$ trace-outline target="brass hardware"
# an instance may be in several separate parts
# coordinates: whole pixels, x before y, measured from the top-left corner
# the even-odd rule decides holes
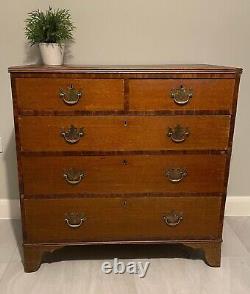
[[[79,228],[87,218],[82,214],[84,213],[80,213],[70,212],[71,213],[66,213],[65,216],[65,221],[68,226],[72,228]]]
[[[78,103],[82,95],[81,91],[76,90],[72,84],[66,89],[68,90],[64,91],[63,89],[60,89],[59,95],[63,100],[65,104],[70,105],[74,105]]]
[[[165,223],[169,226],[177,226],[183,219],[183,212],[179,213],[175,211],[171,211],[171,212],[167,214],[164,216],[163,216]]]
[[[169,128],[168,131],[167,135],[171,138],[172,141],[176,143],[180,143],[185,141],[187,137],[190,133],[188,129],[189,128],[185,128],[179,125],[177,125],[177,126],[173,128]]]
[[[128,165],[128,161],[126,160],[124,160],[122,161],[123,165]]]
[[[71,144],[74,144],[78,142],[83,135],[84,137],[84,128],[80,128],[78,129],[72,125],[71,125],[69,129],[61,131],[61,135],[64,137],[65,141]]]
[[[177,183],[183,180],[184,177],[187,176],[187,170],[182,168],[171,168],[166,171],[166,176],[168,177],[169,181],[173,183]]]
[[[127,200],[123,200],[122,202],[122,206],[125,207],[127,206]]]
[[[186,89],[182,84],[179,88],[173,89],[171,91],[171,97],[174,101],[176,104],[180,105],[184,105],[188,103],[189,101],[193,96],[193,90],[191,89]]]
[[[127,127],[128,125],[128,123],[125,119],[124,124],[124,126]]]
[[[67,170],[66,169],[63,175],[66,182],[72,185],[76,185],[80,183],[84,177],[85,175],[83,171],[74,169],[72,168],[71,168]]]

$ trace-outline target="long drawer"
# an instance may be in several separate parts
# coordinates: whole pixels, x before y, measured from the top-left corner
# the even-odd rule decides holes
[[[23,205],[26,242],[39,242],[43,243],[52,242],[71,242],[98,241],[107,241],[166,240],[218,239],[220,232],[220,216],[221,198],[217,197],[189,197],[185,198],[181,197],[171,198],[160,197],[150,198],[142,197],[128,199],[116,198],[55,199],[37,200],[25,199]]]
[[[92,156],[68,156],[62,157],[48,156],[44,157],[23,156],[21,162],[23,170],[24,193],[29,195],[58,194],[91,193],[138,193],[142,192],[146,193],[169,192],[177,193],[179,192],[192,193],[196,192],[217,193],[224,191],[224,176],[226,159],[226,155],[196,155],[156,155]]]
[[[29,116],[19,117],[19,123],[21,147],[23,151],[115,151],[138,150],[173,150],[212,149],[223,150],[227,149],[230,125],[230,116],[191,116],[96,116],[90,117],[72,116],[61,116],[57,117],[47,116]]]
[[[129,92],[130,110],[139,111],[174,110],[207,110],[216,111],[220,110],[228,113],[232,113],[232,107],[235,81],[232,79],[133,79],[129,81]]]
[[[16,89],[18,97],[18,106],[20,110],[51,111],[71,111],[75,110],[96,111],[108,111],[122,110],[124,105],[124,81],[121,79],[80,79],[68,78],[70,79],[62,78],[16,78]]]

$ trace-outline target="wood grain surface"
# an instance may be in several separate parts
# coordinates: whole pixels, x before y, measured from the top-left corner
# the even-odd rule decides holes
[[[55,110],[59,111],[76,110],[94,111],[103,110],[101,111],[110,110],[119,110],[123,109],[124,84],[123,80],[115,79],[84,79],[46,78],[18,78],[16,81],[16,86],[18,98],[18,108],[23,111],[32,110],[48,110],[52,111]],[[67,105],[59,95],[61,90],[67,91],[67,88],[72,85],[77,91],[81,91],[82,95],[78,103],[74,105]]]
[[[181,243],[196,249],[202,249],[207,263],[212,266],[220,266],[220,248],[231,153],[240,77],[242,69],[238,68],[207,65],[157,65],[153,66],[22,66],[10,68],[14,110],[17,156],[23,230],[25,271],[30,272],[38,269],[45,253],[72,244],[111,244]],[[192,96],[187,104],[181,106],[175,103],[170,95],[172,89],[178,89],[181,85],[187,89],[192,89]],[[60,95],[61,90],[65,91],[71,85],[83,94],[78,103],[70,106],[65,104]],[[78,129],[83,128],[84,134],[76,144],[68,144],[62,135],[72,125]],[[71,168],[84,171],[84,177],[79,184],[73,185],[65,182],[65,171]],[[186,129],[189,134],[182,143],[174,143],[168,135],[170,127],[172,130],[178,125]],[[84,223],[78,228],[70,228],[65,221],[67,213],[84,213]],[[187,175],[178,183],[172,184],[166,176],[166,171],[172,168],[186,169]],[[170,227],[163,217],[175,213],[181,216],[180,223]]]
[[[24,193],[28,195],[32,195],[51,194],[49,195],[62,194],[107,193],[155,193],[159,192],[164,193],[170,192],[201,193],[222,193],[224,190],[224,175],[226,159],[226,155],[200,155],[138,155],[116,156],[63,156],[31,157],[23,156],[22,159],[24,186]],[[77,171],[82,171],[84,176],[81,182],[75,185],[69,184],[64,177],[65,172],[72,168]],[[173,168],[181,168],[188,173],[180,182],[172,183],[166,175],[167,171]]]
[[[135,240],[186,239],[215,239],[219,237],[219,222],[221,197],[211,197],[167,198],[160,197],[150,198],[145,198],[132,198],[128,199],[118,198],[65,199],[27,200],[24,201],[25,227],[27,237],[26,242],[63,242],[119,240]],[[65,221],[65,214],[70,212],[81,213],[87,218],[79,228],[70,228]],[[183,214],[183,219],[178,225],[173,227],[168,225],[164,222],[164,216],[173,211]]]
[[[19,117],[21,146],[21,150],[26,151],[87,151],[107,151],[146,150],[200,150],[209,149],[226,150],[228,146],[228,140],[230,125],[230,116],[167,116],[163,117],[151,116],[104,116],[86,117],[76,116],[72,117],[68,116],[59,117],[31,116]],[[72,125],[77,128],[84,128],[85,134],[77,144],[67,144],[61,134],[62,129],[66,130]],[[175,128],[178,124],[189,130],[190,134],[184,142],[180,143],[175,143],[167,135],[169,128]]]
[[[221,110],[231,112],[232,108],[234,88],[234,80],[230,79],[156,79],[134,79],[129,81],[129,94],[130,110],[135,111],[170,110],[208,110],[206,111]],[[192,98],[190,98],[188,103],[184,105],[177,105],[171,97],[171,90],[180,88],[182,86],[188,90],[192,90]]]

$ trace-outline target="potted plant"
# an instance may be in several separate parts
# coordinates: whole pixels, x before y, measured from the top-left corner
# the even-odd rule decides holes
[[[65,46],[65,42],[73,39],[72,33],[75,28],[71,20],[71,16],[69,10],[65,9],[61,9],[53,10],[50,6],[49,9],[43,12],[38,9],[29,13],[26,22],[25,34],[30,44],[33,45],[38,44],[39,46],[42,58],[44,64],[49,65],[59,65],[63,64],[64,50]]]

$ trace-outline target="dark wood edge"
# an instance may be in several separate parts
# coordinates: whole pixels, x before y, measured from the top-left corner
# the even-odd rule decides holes
[[[95,245],[116,244],[167,244],[188,243],[222,243],[222,239],[221,238],[219,239],[202,239],[196,240],[198,239],[192,240],[193,239],[173,240],[146,240],[140,241],[136,240],[122,241],[93,241],[77,242],[67,243],[69,242],[61,243],[23,243],[23,246],[59,246],[57,247],[68,246]]]
[[[125,156],[146,155],[172,155],[176,154],[181,155],[179,154],[188,155],[194,154],[215,155],[225,155],[229,152],[226,150],[205,150],[200,149],[198,150],[140,150],[118,151],[35,151],[23,150],[19,152],[23,156],[85,156],[120,156],[124,155]]]
[[[237,107],[238,97],[240,81],[240,76],[239,74],[236,78],[234,92],[234,97],[232,111],[231,125],[229,137],[229,147],[232,147],[233,139],[234,132],[235,122]]]
[[[123,112],[124,114],[129,112],[129,79],[124,79],[124,111],[120,113],[122,114]]]
[[[9,67],[8,71],[13,73],[22,72],[35,73],[33,72],[46,73],[65,73],[69,72],[80,73],[113,73],[117,74],[124,73],[180,73],[202,73],[206,72],[211,73],[215,72],[224,73],[241,73],[243,69],[239,68],[226,66],[222,66],[203,64],[167,64],[163,65],[159,64],[157,65],[95,65],[97,66],[89,65],[70,65],[54,66],[36,65],[14,66]]]
[[[135,193],[86,193],[82,192],[84,193],[76,193],[72,194],[68,193],[62,194],[63,193],[57,194],[33,194],[31,195],[27,194],[23,195],[23,200],[29,199],[33,200],[38,199],[42,200],[45,199],[69,199],[96,198],[94,199],[103,198],[135,198],[160,197],[197,197],[197,196],[201,197],[220,198],[224,198],[224,193],[222,192],[214,192],[210,193],[200,192],[178,192],[180,193],[174,192],[166,192],[162,193],[158,192],[151,192],[145,193],[141,192]]]
[[[26,239],[27,241],[27,236],[26,227],[27,229],[26,222],[26,218],[27,220],[25,213],[24,200],[25,202],[25,196],[24,194],[20,194],[20,203],[21,213],[21,217],[22,233],[23,241],[24,243]]]
[[[229,146],[225,168],[224,177],[224,196],[222,200],[221,211],[220,220],[221,218],[221,232],[222,234],[223,226],[223,221],[224,217],[225,207],[227,192],[228,183],[230,168],[231,156],[232,152],[233,134],[234,136],[235,123],[237,107],[238,98],[240,81],[240,77],[241,77],[240,73],[236,76],[235,85],[233,98],[232,117],[231,115],[230,126],[229,141],[228,146]]]
[[[88,79],[235,79],[237,72],[225,72],[221,71],[205,72],[183,72],[175,73],[171,72],[167,73],[157,72],[127,73],[129,72],[117,73],[84,73],[78,72],[70,73],[66,71],[64,72],[59,72],[55,73],[51,72],[16,72],[10,71],[12,77],[19,78],[54,78],[58,79],[62,78],[75,79],[73,78],[79,79],[83,78]]]
[[[186,115],[226,115],[230,115],[230,109],[218,110],[170,110],[148,111],[129,111],[129,102],[128,92],[127,86],[125,81],[124,110],[110,111],[101,111],[67,110],[63,111],[35,110],[18,110],[18,114],[22,116],[122,116],[120,115],[127,116],[165,116]]]
[[[18,112],[17,100],[16,85],[15,80],[12,76],[11,78],[12,96],[13,105],[14,117],[14,121],[16,148],[17,164],[18,172],[18,176],[20,200],[21,218],[23,239],[24,241],[26,237],[25,232],[25,219],[24,214],[23,199],[24,185],[23,180],[22,165],[21,156],[20,149],[21,151],[20,133],[18,120],[18,116],[17,112]]]
[[[18,179],[19,180],[19,184],[20,192],[21,194],[23,192],[22,173],[22,169],[20,164],[19,166],[20,160],[20,155],[19,153],[21,149],[20,137],[20,133],[18,121],[17,108],[17,99],[16,88],[15,79],[12,78],[11,80],[12,94],[13,100],[14,120],[15,135],[16,143],[16,151],[18,166],[18,175],[20,175]]]

